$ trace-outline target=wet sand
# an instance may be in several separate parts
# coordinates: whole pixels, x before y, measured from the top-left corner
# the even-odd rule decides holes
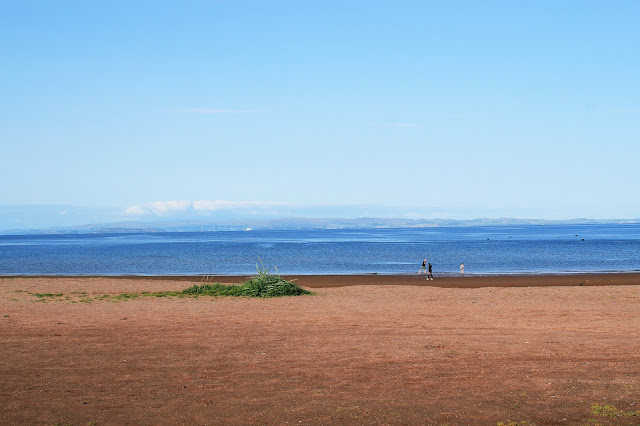
[[[316,294],[309,296],[263,299],[218,297],[182,298],[95,299],[99,296],[130,292],[180,290],[203,278],[63,277],[0,278],[0,424],[288,424],[494,424],[507,421],[535,424],[640,424],[640,274],[600,274],[442,278],[426,281],[423,276],[288,276]],[[239,283],[243,277],[217,277],[213,281]],[[36,293],[63,294],[56,299],[37,297]]]
[[[361,285],[365,286],[380,285],[405,286],[427,286],[447,288],[517,287],[546,286],[571,286],[636,285],[640,284],[640,272],[629,272],[625,273],[594,273],[572,274],[506,275],[474,275],[468,274],[464,276],[455,275],[439,276],[435,274],[433,280],[427,281],[424,274],[391,275],[365,274],[359,275],[282,275],[285,279],[294,281],[305,287],[314,288],[340,287]],[[77,279],[107,278],[115,280],[141,280],[183,282],[198,284],[208,282],[212,283],[217,282],[222,283],[237,284],[247,280],[249,276],[214,275],[205,277],[201,276],[112,276],[108,277],[88,276],[78,276],[58,277]],[[34,279],[47,278],[54,278],[49,276],[15,276],[4,278],[11,279],[30,278]]]
[[[317,276],[294,276],[290,277],[303,286],[314,288],[351,286],[356,285],[395,285],[430,286],[448,288],[514,287],[565,286],[640,285],[640,273],[621,273],[609,274],[595,273],[593,274],[539,275],[509,275],[491,276],[467,275],[463,277],[457,276],[447,276],[443,277],[435,275],[433,280],[426,281],[424,274],[400,275],[361,275],[341,276],[337,275]]]

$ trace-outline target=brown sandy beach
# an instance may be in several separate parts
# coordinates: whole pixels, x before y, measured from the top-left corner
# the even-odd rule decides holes
[[[64,277],[0,278],[0,424],[288,424],[490,424],[526,421],[530,424],[640,424],[640,274],[603,274],[445,278],[425,281],[423,276],[287,276],[316,294],[309,296],[263,299],[219,297],[181,298],[95,299],[99,296],[148,291],[181,290],[202,278]],[[217,282],[238,283],[242,277],[214,277]],[[35,293],[61,294],[68,298],[38,298]]]

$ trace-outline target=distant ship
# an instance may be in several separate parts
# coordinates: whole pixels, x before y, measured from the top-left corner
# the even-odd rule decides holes
[[[250,231],[253,229],[249,227],[248,227],[244,229],[246,230],[244,231]]]

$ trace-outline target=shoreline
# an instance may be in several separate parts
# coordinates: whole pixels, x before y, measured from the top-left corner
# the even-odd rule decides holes
[[[303,287],[316,288],[327,288],[357,286],[415,286],[449,288],[517,287],[593,286],[604,286],[608,285],[617,286],[640,285],[640,272],[583,272],[581,273],[485,275],[466,275],[462,277],[458,275],[439,276],[435,275],[433,280],[426,280],[424,275],[412,274],[396,275],[363,274],[341,275],[332,274],[324,275],[298,275],[280,274],[284,279],[295,282]],[[163,275],[154,276],[128,275],[40,275],[0,275],[0,279],[97,279],[156,281],[178,281],[196,283],[215,283],[238,284],[252,277],[252,275]]]

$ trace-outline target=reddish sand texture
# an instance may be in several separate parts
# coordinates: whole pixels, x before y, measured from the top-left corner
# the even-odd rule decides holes
[[[467,424],[478,425],[514,422],[533,424],[640,424],[640,275],[613,275],[599,278],[615,285],[590,285],[582,276],[574,276],[566,286],[549,286],[565,278],[515,277],[491,278],[497,287],[463,288],[438,288],[415,276],[377,281],[379,277],[325,277],[326,285],[357,284],[352,286],[313,288],[315,295],[267,299],[231,298],[143,298],[119,301],[91,299],[97,295],[147,291],[179,290],[191,284],[174,280],[91,278],[0,278],[0,425],[45,424],[102,425],[139,424]],[[321,286],[323,277],[298,277],[299,285]],[[38,299],[33,293],[61,293],[70,300]]]

